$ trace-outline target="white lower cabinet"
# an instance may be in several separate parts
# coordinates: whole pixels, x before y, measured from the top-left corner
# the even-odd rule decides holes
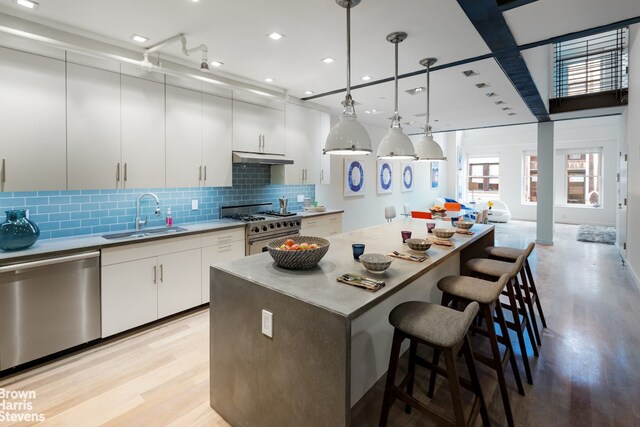
[[[106,337],[156,320],[201,304],[201,235],[195,235],[103,249],[101,260],[101,283],[102,337]]]
[[[328,237],[342,233],[342,213],[336,213],[334,214],[330,214],[307,217],[303,217],[301,228],[301,234],[304,235],[319,237]]]
[[[201,287],[202,303],[206,303],[210,301],[210,266],[217,263],[229,261],[243,257],[245,254],[244,229],[233,229],[208,233],[202,235],[202,262]]]

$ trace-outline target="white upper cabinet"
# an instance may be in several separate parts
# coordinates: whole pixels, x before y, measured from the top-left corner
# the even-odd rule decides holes
[[[123,176],[121,160],[120,92],[120,74],[69,63],[67,67],[67,129],[68,189],[105,189],[121,187]]]
[[[122,75],[121,93],[122,143],[122,183],[124,188],[142,188],[165,187],[165,111],[164,84],[133,77]]]
[[[203,186],[232,186],[232,101],[228,99],[203,93],[202,98],[202,140]]]
[[[284,112],[280,110],[252,104],[235,100],[233,102],[233,150],[259,153],[280,154],[284,154]]]
[[[0,48],[0,191],[66,190],[65,63],[61,61],[8,49]]]
[[[166,187],[196,187],[200,185],[203,175],[201,159],[202,153],[202,93],[167,85],[166,90],[166,154],[167,158],[166,173]]]

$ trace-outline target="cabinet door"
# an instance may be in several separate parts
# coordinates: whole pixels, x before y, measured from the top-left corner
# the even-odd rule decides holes
[[[157,277],[157,257],[143,259],[105,266],[101,268],[101,300],[102,338],[157,320],[157,286],[154,282]]]
[[[301,225],[301,235],[310,236],[321,237],[325,237],[326,230],[325,223],[321,217],[313,217],[309,218],[303,218]]]
[[[196,306],[201,304],[201,248],[164,255],[158,257],[158,292],[157,296],[158,318],[162,318],[170,315]]]
[[[218,186],[232,186],[232,106],[231,100],[203,93],[202,134],[202,149],[203,177],[202,184],[207,187]]]
[[[4,167],[4,183],[0,178],[0,191],[66,190],[66,134],[65,111],[65,63],[61,61],[8,49],[0,48],[0,128],[2,133],[0,147],[0,167]]]
[[[333,236],[342,233],[342,214],[334,214],[332,215],[327,215],[326,234],[326,236]]]
[[[331,184],[331,155],[327,154],[323,156],[322,152],[328,135],[330,131],[330,114],[322,112],[320,114],[320,133],[319,142],[320,164],[320,173],[319,184]]]
[[[166,184],[167,188],[184,187],[199,187],[202,174],[202,165],[201,161],[202,147],[202,93],[166,85]]]
[[[205,247],[202,248],[202,303],[207,303],[210,299],[210,266],[214,264],[241,258],[245,255],[245,245],[244,241],[234,241],[229,243]]]
[[[123,177],[118,167],[121,162],[120,89],[120,74],[69,63],[67,67],[67,128],[68,186],[69,190],[80,189],[100,189],[117,188],[121,185],[118,179]]]
[[[125,188],[142,188],[165,187],[165,113],[164,84],[123,75],[121,88],[122,122],[122,160],[123,164],[122,179]]]
[[[280,154],[284,154],[284,112],[279,110],[233,100],[233,150],[240,151],[257,152]]]

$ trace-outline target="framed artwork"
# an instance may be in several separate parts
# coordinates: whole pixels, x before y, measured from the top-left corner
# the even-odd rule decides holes
[[[439,182],[439,163],[435,162],[431,162],[431,188],[433,189],[438,188]]]
[[[402,192],[408,192],[413,191],[414,183],[414,174],[413,163],[402,163],[401,166],[402,176],[401,174],[402,187]]]
[[[377,194],[389,194],[393,192],[392,180],[393,172],[393,165],[391,162],[384,160],[377,160],[377,173],[376,177],[377,183]]]
[[[344,197],[364,196],[365,180],[364,161],[353,159],[345,159],[344,164],[345,168],[344,181]]]

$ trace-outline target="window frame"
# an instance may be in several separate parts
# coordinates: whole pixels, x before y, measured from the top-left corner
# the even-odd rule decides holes
[[[589,209],[604,209],[604,202],[605,198],[604,191],[605,186],[604,171],[605,158],[604,153],[604,147],[596,147],[569,149],[557,150],[562,159],[562,164],[563,180],[561,198],[556,198],[556,206],[564,208]],[[575,154],[579,155],[588,154],[599,154],[599,175],[588,175],[591,176],[597,176],[599,179],[599,201],[597,206],[587,204],[567,203],[568,195],[569,171],[567,162],[569,154]]]
[[[528,187],[529,189],[530,177],[530,171],[528,167],[527,157],[535,156],[537,158],[537,150],[524,150],[522,154],[522,168],[521,203],[523,205],[533,206],[537,206],[537,200],[535,201],[526,200],[527,192]],[[536,177],[538,176],[537,169],[536,170]]]
[[[469,189],[469,183],[472,178],[482,178],[488,180],[497,178],[498,182],[498,189],[495,195],[490,196],[490,200],[500,200],[501,188],[500,168],[501,158],[499,154],[476,154],[467,154],[465,161],[465,183],[464,188],[467,200],[484,200],[481,196],[489,192],[474,190],[473,191]],[[476,164],[490,165],[496,164],[498,167],[498,175],[490,175],[474,176],[470,174],[471,165]],[[496,162],[473,162],[478,159],[496,159]],[[480,195],[481,199],[477,199],[478,195]]]

